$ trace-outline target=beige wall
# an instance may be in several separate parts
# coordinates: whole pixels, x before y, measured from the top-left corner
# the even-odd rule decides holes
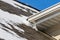
[[[60,40],[60,22],[59,24],[55,24],[57,25],[51,27],[46,30],[45,31],[45,32],[58,40]]]

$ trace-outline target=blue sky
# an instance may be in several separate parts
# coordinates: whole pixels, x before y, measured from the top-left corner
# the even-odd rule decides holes
[[[49,7],[49,6],[53,6],[52,5],[57,3],[60,2],[60,0],[17,0],[19,1],[31,6],[39,10],[42,10]]]

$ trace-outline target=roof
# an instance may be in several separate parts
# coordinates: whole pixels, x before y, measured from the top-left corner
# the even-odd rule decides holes
[[[9,0],[4,1],[6,0],[0,0],[2,1],[7,4],[5,4],[5,5],[9,4],[12,9],[11,5],[12,6],[17,9],[20,10],[24,11],[26,14],[26,16],[30,16],[29,15],[38,13],[40,12],[32,8],[22,4],[16,1],[12,0],[10,0],[10,2],[7,1]],[[2,6],[3,6],[3,5],[2,4]],[[16,9],[16,11],[17,11],[17,10]],[[20,13],[20,12],[19,11],[19,13]]]

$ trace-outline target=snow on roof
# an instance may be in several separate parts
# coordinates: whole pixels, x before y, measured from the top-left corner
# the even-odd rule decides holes
[[[6,28],[1,25],[1,24],[3,24],[9,28],[12,29],[12,27],[9,25],[10,24],[14,26],[14,28],[18,29],[19,30],[19,32],[21,32],[24,33],[25,31],[22,29],[16,26],[18,24],[24,24],[28,26],[31,26],[29,22],[25,20],[28,18],[22,15],[22,16],[15,15],[8,12],[7,12],[0,9],[0,28],[3,28],[6,29]],[[5,39],[8,38],[7,40],[9,39],[9,40],[16,40],[15,38],[13,39],[13,36],[6,32],[2,31],[2,29],[0,29],[0,36],[1,38],[6,37]],[[25,40],[25,38],[22,38],[22,37],[18,39],[17,40]],[[12,32],[13,34],[16,35],[15,33]],[[2,37],[2,35],[5,35]],[[8,37],[5,36],[8,35]],[[3,34],[2,32],[4,32]],[[10,23],[8,24],[8,23]],[[8,29],[7,29],[8,30]],[[10,31],[10,30],[9,30]],[[9,37],[9,38],[8,37]]]
[[[5,40],[28,40],[26,38],[20,37],[19,38],[7,32],[0,28],[0,38],[4,39]]]
[[[2,11],[0,8],[0,19],[3,18],[7,20],[5,21],[9,21],[10,20],[17,24],[20,23],[21,24],[22,23],[28,25],[30,25],[28,21],[26,19],[29,17],[23,16],[22,17],[9,13],[5,11]]]
[[[8,12],[5,12],[5,14],[3,14],[5,16],[6,19],[6,16],[5,15],[7,15],[7,18],[9,18],[9,20],[11,20],[14,21],[17,24],[17,23],[21,23],[26,25],[32,27],[32,24],[30,22],[26,20],[29,17],[23,16],[21,18],[20,16],[14,15],[13,14],[10,14],[10,16],[8,16],[9,14]],[[13,0],[0,0],[12,5],[12,6],[17,7],[15,4],[15,2],[16,4],[23,6],[22,4],[19,4],[19,3]],[[11,16],[11,15],[13,15],[14,17]],[[24,7],[26,7],[25,5]],[[11,17],[10,19],[9,17]],[[15,20],[13,20],[15,18]],[[2,14],[1,15],[2,16]],[[28,7],[29,8],[29,7]],[[8,13],[8,14],[7,13]],[[17,20],[18,19],[18,20]],[[20,22],[19,22],[20,21]]]
[[[27,12],[26,8],[29,9],[37,13],[38,13],[40,12],[36,10],[27,6],[17,2],[13,0],[0,0],[12,5],[13,6],[23,10],[23,11]],[[26,9],[24,9],[20,8],[23,7]],[[18,5],[18,6],[17,7],[17,5]],[[21,6],[22,7],[20,7],[20,6]]]
[[[29,21],[27,21],[27,19],[29,17],[23,16],[23,15],[20,16],[13,14],[6,11],[3,11],[2,9],[0,9],[0,38],[4,38],[5,40],[28,40],[26,38],[20,37],[15,33],[14,32],[4,27],[3,27],[3,25],[1,25],[1,24],[3,24],[9,28],[12,29],[12,27],[9,24],[13,25],[15,29],[19,30],[19,32],[24,33],[25,31],[24,30],[16,26],[16,25],[18,25],[18,24],[24,24],[33,28],[32,24]],[[15,7],[21,8],[17,6],[14,4],[15,2],[13,0],[0,0],[12,5],[13,6]],[[3,30],[4,29],[8,30],[9,32],[7,32]],[[11,34],[9,32],[13,33],[13,35]],[[15,35],[14,37],[13,35]],[[8,23],[10,23],[8,24]],[[35,27],[34,27],[35,28]],[[17,37],[16,37],[17,36]]]

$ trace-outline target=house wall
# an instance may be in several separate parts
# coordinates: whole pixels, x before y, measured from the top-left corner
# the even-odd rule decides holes
[[[44,32],[56,39],[59,40],[60,40],[60,23],[56,24],[55,26],[53,26],[46,30]]]

